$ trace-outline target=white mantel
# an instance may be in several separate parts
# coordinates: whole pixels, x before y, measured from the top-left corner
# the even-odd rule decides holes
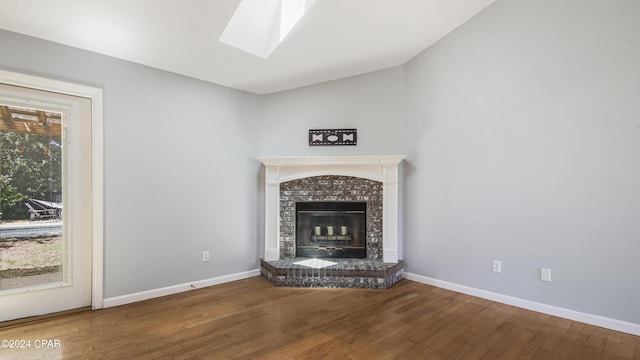
[[[334,175],[358,177],[383,182],[383,262],[388,263],[397,263],[399,258],[398,247],[399,243],[398,190],[398,166],[407,155],[384,155],[380,156],[306,156],[284,157],[257,157],[265,165],[265,232],[264,261],[275,261],[279,259],[280,215],[280,183],[313,176]]]

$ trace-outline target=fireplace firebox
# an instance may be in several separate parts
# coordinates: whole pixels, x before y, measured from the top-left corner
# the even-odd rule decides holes
[[[327,258],[366,258],[366,202],[296,202],[296,257]]]

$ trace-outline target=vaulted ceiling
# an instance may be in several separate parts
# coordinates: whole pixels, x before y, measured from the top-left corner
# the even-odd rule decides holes
[[[241,0],[1,0],[0,28],[180,74],[218,84],[258,94],[271,93],[401,65],[406,62],[468,20],[496,0],[318,0],[267,60],[259,58],[219,42],[219,38]]]

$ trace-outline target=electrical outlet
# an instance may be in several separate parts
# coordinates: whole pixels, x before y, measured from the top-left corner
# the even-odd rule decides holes
[[[494,260],[492,266],[493,272],[500,273],[501,271],[501,261]]]
[[[541,268],[541,279],[542,281],[551,282],[551,269],[547,268]]]
[[[202,256],[202,261],[204,262],[208,262],[209,260],[209,251],[203,251]]]

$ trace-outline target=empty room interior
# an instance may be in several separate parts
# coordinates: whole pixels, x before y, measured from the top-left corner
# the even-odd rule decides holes
[[[640,2],[632,0],[475,0],[434,1],[392,0],[44,1],[0,0],[0,105],[1,125],[0,212],[0,357],[103,358],[479,358],[604,358],[640,359]],[[47,267],[44,284],[29,285],[29,269],[11,272],[10,249],[47,239],[8,232],[30,227],[41,229],[60,230],[60,266]],[[18,161],[32,150],[48,162],[60,153],[60,188],[58,198],[25,194],[17,201]],[[29,147],[13,139],[32,139],[41,131],[58,136]]]

